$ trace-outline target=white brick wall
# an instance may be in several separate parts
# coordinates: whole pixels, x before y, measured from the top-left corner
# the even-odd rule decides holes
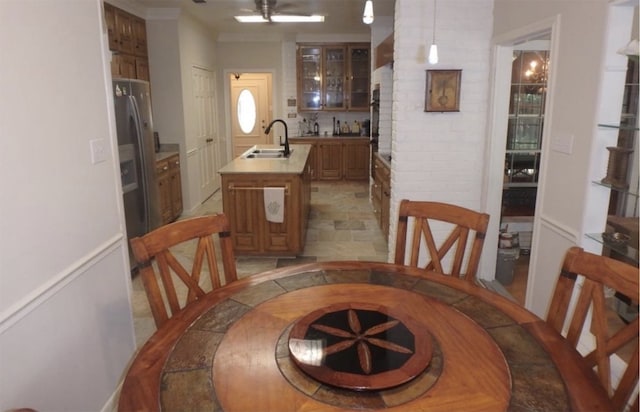
[[[426,61],[433,31],[433,0],[396,0],[396,8],[392,138],[392,173],[391,228],[390,243],[394,243],[396,228],[397,205],[402,198],[440,201],[480,210],[486,132],[490,55],[490,45],[493,22],[493,0],[441,0],[437,2],[436,38],[439,54],[439,64],[431,65]],[[460,104],[460,112],[436,113],[424,113],[426,69],[462,69]]]

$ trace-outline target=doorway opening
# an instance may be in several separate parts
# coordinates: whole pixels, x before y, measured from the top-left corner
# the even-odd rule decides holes
[[[229,110],[231,122],[232,144],[232,157],[236,158],[256,144],[270,144],[272,139],[269,135],[265,135],[264,131],[266,127],[272,120],[272,73],[244,73],[237,72],[229,74]]]
[[[496,265],[496,278],[519,303],[524,305],[526,293],[537,190],[542,152],[542,140],[550,64],[549,53],[549,41],[543,38],[529,41],[515,46],[513,50],[507,131],[505,153],[500,222],[500,236]]]

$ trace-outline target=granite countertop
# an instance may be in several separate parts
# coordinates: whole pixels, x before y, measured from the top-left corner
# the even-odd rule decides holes
[[[166,159],[174,155],[179,154],[179,152],[177,151],[159,151],[161,152],[156,152],[155,155],[156,161],[161,161]]]
[[[219,170],[218,173],[223,174],[265,173],[282,174],[301,174],[304,170],[311,148],[311,144],[290,144],[291,153],[289,158],[283,159],[279,158],[271,159],[246,159],[241,156],[234,159]],[[254,148],[260,149],[267,148],[278,148],[281,146],[275,145],[258,145]]]
[[[391,166],[391,162],[392,158],[390,153],[386,152],[376,152],[376,156],[382,160],[390,169]]]

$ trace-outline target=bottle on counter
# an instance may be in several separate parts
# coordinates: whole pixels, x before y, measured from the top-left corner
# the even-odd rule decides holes
[[[313,127],[313,131],[314,135],[318,136],[319,134],[319,126],[318,122],[315,122]]]
[[[341,129],[340,122],[341,121],[337,120],[337,126],[335,131],[335,135],[338,136],[341,134]]]
[[[360,134],[360,126],[358,121],[356,120],[354,120],[354,123],[352,128],[351,129],[351,133],[358,135]]]

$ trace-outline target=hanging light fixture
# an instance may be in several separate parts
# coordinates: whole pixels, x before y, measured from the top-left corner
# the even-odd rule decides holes
[[[362,21],[366,24],[372,24],[374,20],[373,4],[373,0],[366,0],[365,6],[363,14]]]
[[[436,18],[436,4],[437,0],[434,0],[433,19],[433,32],[432,43],[430,47],[429,53],[428,60],[430,64],[437,64],[438,62],[438,52],[435,38]]]

